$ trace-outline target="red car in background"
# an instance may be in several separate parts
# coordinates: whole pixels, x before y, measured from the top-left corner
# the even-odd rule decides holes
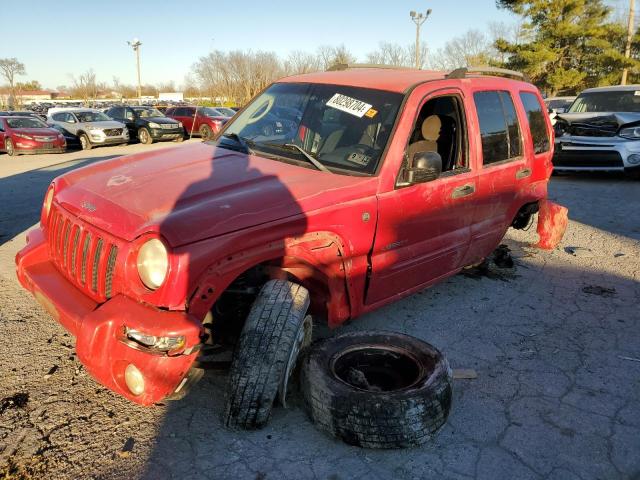
[[[24,116],[8,116],[6,117],[0,117],[0,151],[4,151],[11,156],[22,154],[61,153],[66,150],[66,142],[63,135],[58,131],[37,118]]]
[[[210,107],[182,106],[168,108],[165,113],[166,116],[182,122],[187,136],[200,136],[206,140],[211,139],[231,117],[226,115],[222,112]]]

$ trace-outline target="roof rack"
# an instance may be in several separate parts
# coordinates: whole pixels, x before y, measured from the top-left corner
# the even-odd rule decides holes
[[[410,67],[397,66],[393,65],[381,64],[357,63],[336,63],[328,68],[327,71],[340,71],[357,68],[370,68],[389,69],[393,69],[414,70],[414,68]]]
[[[496,76],[501,76],[508,77],[529,82],[528,76],[521,72],[489,66],[480,66],[478,67],[464,67],[456,69],[446,75],[446,79],[463,79],[469,74],[486,74]]]

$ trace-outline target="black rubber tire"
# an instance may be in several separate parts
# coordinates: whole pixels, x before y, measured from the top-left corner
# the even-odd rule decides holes
[[[15,149],[14,145],[11,139],[6,139],[5,142],[5,149],[6,153],[10,156],[15,156],[18,154]]]
[[[176,138],[173,141],[177,143],[180,143],[184,141],[184,136],[180,136]]]
[[[322,341],[309,348],[301,365],[301,387],[309,416],[318,428],[348,444],[368,448],[388,449],[418,446],[431,438],[445,423],[451,407],[452,395],[452,373],[446,358],[434,347],[416,338],[396,333],[371,331],[339,335]],[[402,349],[415,359],[416,363],[424,368],[424,374],[416,376],[417,380],[406,388],[389,391],[375,391],[359,389],[339,379],[331,370],[332,360],[345,350],[360,346],[373,346],[382,348],[389,347]]]
[[[80,143],[82,151],[83,150],[91,150],[93,146],[89,138],[85,133],[81,133],[79,136]]]
[[[213,135],[213,132],[210,126],[206,125],[201,125],[199,132],[200,135],[203,140],[207,141],[211,139]]]
[[[153,139],[149,131],[145,127],[141,127],[138,131],[138,139],[140,143],[147,144],[147,145],[152,144],[154,140]]]
[[[303,287],[293,282],[282,280],[270,280],[262,288],[248,315],[234,353],[229,375],[223,421],[228,428],[258,429],[264,426],[269,420],[274,402],[290,364],[295,362],[300,346],[298,342],[300,333],[306,321],[306,314],[310,301],[309,292]]]

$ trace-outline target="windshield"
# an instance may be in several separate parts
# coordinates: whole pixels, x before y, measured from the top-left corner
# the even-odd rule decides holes
[[[624,91],[614,91],[592,92],[580,94],[572,105],[568,112],[573,113],[604,112],[640,112],[640,90],[628,90]]]
[[[216,108],[204,107],[198,107],[198,113],[209,117],[218,117],[225,116],[223,117],[230,116]]]
[[[154,108],[133,108],[134,111],[138,117],[143,118],[160,117],[164,117],[164,114],[158,110]]]
[[[75,115],[80,123],[91,122],[108,121],[113,120],[101,112],[83,111],[81,112],[74,112]]]
[[[221,113],[221,115],[230,117],[235,115],[236,112],[233,110],[229,108],[223,107],[215,107],[214,111],[215,110]]]
[[[353,171],[368,174],[374,173],[388,140],[403,98],[402,94],[377,90],[354,87],[317,84],[279,83],[271,86],[251,103],[244,111],[233,120],[220,138],[219,147],[233,148],[231,137],[235,134],[248,142],[253,150],[305,162],[303,153],[287,144],[292,144],[300,147],[326,167]]]
[[[10,128],[48,128],[48,126],[43,122],[35,118],[25,117],[23,118],[9,118],[5,120]]]

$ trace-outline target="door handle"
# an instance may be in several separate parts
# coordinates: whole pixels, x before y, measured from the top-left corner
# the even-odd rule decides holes
[[[530,176],[532,172],[530,168],[525,168],[518,170],[516,173],[516,179],[522,179]]]
[[[473,184],[467,184],[462,186],[453,189],[451,197],[454,199],[463,197],[468,196],[474,193],[475,191],[475,185]]]

